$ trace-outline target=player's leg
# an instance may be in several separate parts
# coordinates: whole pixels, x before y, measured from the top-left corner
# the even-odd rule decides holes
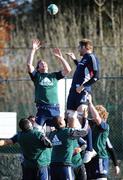
[[[73,172],[72,167],[68,166],[58,165],[51,165],[50,169],[51,175],[51,180],[58,180],[56,179],[61,180],[74,180],[74,176]]]
[[[106,180],[108,175],[109,169],[109,158],[99,158],[98,165],[99,169],[98,173],[99,171],[99,174],[97,179],[105,180]],[[103,179],[101,179],[101,178],[102,178]]]
[[[47,165],[46,167],[42,167],[38,169],[37,175],[37,179],[35,180],[48,180],[48,170]]]
[[[76,112],[77,108],[78,94],[74,93],[76,92],[71,92],[68,97],[67,102],[67,118],[68,126],[72,128],[78,128],[79,127],[80,129],[81,126],[77,118],[77,110]]]
[[[47,115],[45,123],[46,123],[46,130],[47,136],[51,131],[55,130],[54,126],[53,117],[58,116],[60,116],[60,108],[59,104],[51,104],[53,105],[48,105],[47,108]]]
[[[98,157],[94,158],[95,160],[96,169],[95,170],[95,174],[96,178],[94,179],[99,180],[107,180],[107,178],[109,170],[109,159],[107,158],[99,158]]]
[[[86,170],[84,166],[84,164],[74,169],[75,179],[76,180],[87,180]]]
[[[83,123],[83,118],[86,119],[87,119],[88,115],[88,93],[84,91],[82,91],[76,98],[76,104],[77,110],[76,108],[77,112],[77,118],[82,125],[83,127],[84,121]]]
[[[78,115],[77,116],[82,125],[83,128],[87,128],[88,126],[88,133],[86,137],[85,136],[86,143],[87,141],[87,146],[83,160],[84,163],[88,163],[96,154],[95,150],[93,149],[92,140],[92,131],[90,127],[87,119],[88,115],[88,105],[86,103],[88,102],[85,102],[85,104],[82,104],[78,107],[77,112]]]
[[[86,137],[87,145],[87,146],[83,160],[84,163],[89,163],[87,162],[91,161],[91,159],[95,156],[96,156],[97,153],[96,152],[93,148],[92,139],[92,131],[90,127],[88,130],[88,133]]]
[[[60,180],[74,180],[74,175],[73,170],[71,166],[64,166],[61,168],[60,175]]]
[[[77,118],[77,112],[72,110],[67,110],[67,117],[68,127],[75,128],[81,128],[81,126]]]
[[[35,128],[43,133],[47,132],[46,131],[46,127],[44,126],[45,124],[47,111],[44,105],[38,103],[37,105],[36,103],[37,110],[35,122],[33,126],[35,127],[33,128]]]
[[[54,125],[52,120],[54,116],[59,116],[60,112],[60,108],[59,105],[55,104],[54,105],[38,104],[37,107],[36,121],[34,125],[34,127],[38,129],[40,131],[44,133],[52,131],[50,129],[50,127],[54,127],[52,126]]]
[[[22,168],[22,180],[28,180],[26,179],[32,180],[36,179],[35,174],[36,169],[34,168],[28,168],[23,165]]]

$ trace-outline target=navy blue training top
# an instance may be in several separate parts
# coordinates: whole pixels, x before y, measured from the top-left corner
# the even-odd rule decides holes
[[[74,89],[79,85],[83,84],[84,87],[89,86],[90,86],[94,83],[99,79],[99,60],[94,53],[86,53],[81,60],[81,61],[74,60],[74,62],[77,66],[77,67],[73,76],[73,78],[71,88],[75,88]]]

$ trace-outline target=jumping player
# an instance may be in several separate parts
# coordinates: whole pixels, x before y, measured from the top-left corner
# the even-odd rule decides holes
[[[83,115],[83,111],[88,108],[88,93],[91,93],[91,85],[96,82],[99,78],[99,61],[95,54],[93,52],[93,44],[91,40],[87,39],[82,39],[79,43],[78,50],[82,59],[79,61],[77,61],[75,55],[72,53],[67,53],[68,56],[72,58],[77,66],[75,72],[73,76],[72,84],[70,89],[67,101],[67,111],[69,122],[69,126],[72,127],[76,127],[78,123],[78,120],[76,119],[82,120]],[[92,143],[92,135],[91,128],[88,132],[87,139],[87,150],[85,154],[84,161],[85,163],[89,162],[94,155],[95,155],[95,151],[93,150]],[[76,115],[76,110],[77,112],[77,118]],[[85,124],[83,123],[87,123],[86,121],[82,123]]]

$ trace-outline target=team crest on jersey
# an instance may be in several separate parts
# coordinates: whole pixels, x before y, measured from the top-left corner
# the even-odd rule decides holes
[[[53,83],[49,78],[45,77],[40,83],[40,85],[45,86],[53,86]]]
[[[62,145],[62,143],[57,136],[58,135],[55,135],[52,140],[52,142],[53,146],[60,145]]]

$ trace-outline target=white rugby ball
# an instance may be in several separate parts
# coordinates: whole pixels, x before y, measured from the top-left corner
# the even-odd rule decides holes
[[[47,9],[47,11],[48,11],[50,15],[56,15],[58,12],[58,6],[54,4],[50,4]]]

